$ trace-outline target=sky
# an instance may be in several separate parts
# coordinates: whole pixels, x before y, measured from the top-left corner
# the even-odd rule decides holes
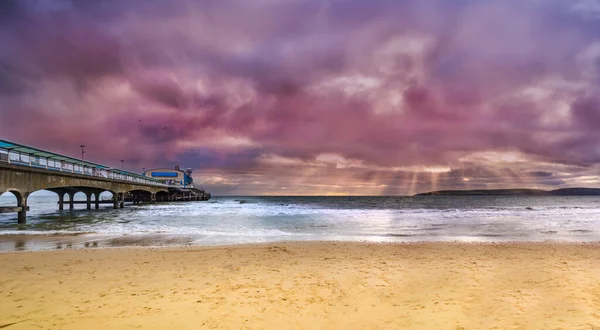
[[[124,158],[126,169],[139,173],[144,168],[175,166],[193,169],[195,182],[215,195],[406,195],[440,189],[463,189],[600,187],[600,0],[327,0],[146,0],[1,0],[0,5],[0,138],[78,157],[81,143],[86,145],[86,159],[117,167]]]

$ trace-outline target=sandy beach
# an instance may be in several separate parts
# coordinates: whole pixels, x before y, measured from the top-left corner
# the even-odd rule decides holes
[[[290,243],[220,247],[142,248],[118,248],[0,253],[0,328],[12,329],[199,329],[572,329],[600,329],[600,246],[596,244],[553,244],[531,243],[499,244],[428,243],[416,244],[320,243]]]

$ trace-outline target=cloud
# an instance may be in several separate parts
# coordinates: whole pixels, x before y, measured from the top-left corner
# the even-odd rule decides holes
[[[2,1],[0,19],[0,129],[5,138],[71,154],[81,142],[86,144],[93,160],[114,164],[125,157],[131,167],[164,166],[177,163],[198,169],[196,179],[201,181],[204,173],[228,178],[229,185],[206,179],[216,191],[241,193],[294,192],[301,193],[367,193],[404,194],[437,188],[502,187],[548,185],[571,186],[583,183],[600,161],[600,103],[596,96],[600,90],[600,22],[594,2],[580,1],[373,0],[318,0],[260,1],[260,5],[239,0],[217,1],[97,1]],[[423,171],[427,168],[443,168],[449,171]]]
[[[536,171],[531,171],[533,172],[529,172],[529,174],[535,177],[547,178],[548,177],[552,176],[553,174],[552,172]]]

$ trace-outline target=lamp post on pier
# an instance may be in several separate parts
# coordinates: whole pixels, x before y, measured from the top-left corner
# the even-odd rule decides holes
[[[81,173],[84,174],[85,174],[84,171],[84,157],[85,149],[84,151],[85,145],[80,145],[81,151]]]
[[[121,160],[122,167],[122,171],[124,168],[124,160]]]

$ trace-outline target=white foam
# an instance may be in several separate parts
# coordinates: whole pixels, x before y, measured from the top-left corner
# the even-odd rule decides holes
[[[334,240],[399,241],[430,240],[487,241],[522,240],[575,240],[584,241],[600,239],[600,203],[578,199],[576,204],[565,203],[554,205],[533,204],[529,210],[526,205],[512,205],[488,206],[476,208],[466,204],[459,208],[440,208],[436,209],[420,208],[337,208],[317,203],[294,204],[293,200],[277,203],[249,198],[246,204],[229,198],[205,203],[181,203],[134,206],[127,206],[122,210],[107,209],[96,211],[57,212],[55,203],[48,202],[38,205],[32,203],[29,221],[31,228],[48,228],[52,230],[16,230],[12,218],[0,216],[0,235],[50,235],[90,233],[89,235],[118,235],[155,234],[197,236],[199,240],[238,242],[284,239],[293,240],[321,239]],[[67,215],[71,217],[68,222],[56,223],[66,230],[52,228],[54,222]]]

